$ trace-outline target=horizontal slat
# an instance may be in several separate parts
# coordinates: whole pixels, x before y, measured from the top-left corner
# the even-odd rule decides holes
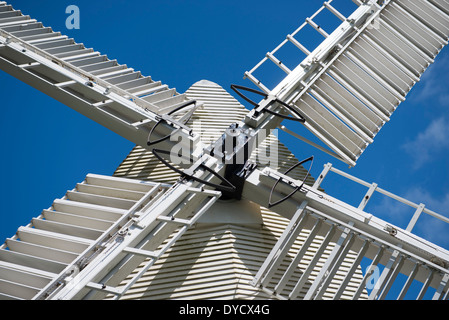
[[[362,61],[369,67],[370,71],[375,73],[393,89],[402,96],[406,95],[415,83],[407,74],[402,71],[398,65],[393,62],[362,38],[362,36],[351,45],[350,52]]]
[[[18,31],[31,29],[38,28],[43,28],[43,24],[40,22],[34,22],[30,23],[27,23],[19,25],[14,26],[4,27],[2,29],[7,32],[13,32]]]
[[[89,48],[83,49],[78,49],[72,48],[75,50],[66,52],[54,54],[54,56],[58,57],[59,58],[65,58],[78,56],[94,52],[93,49]]]
[[[67,235],[84,238],[90,240],[95,240],[99,238],[103,233],[101,230],[97,230],[89,228],[85,228],[66,224],[34,218],[32,219],[32,223],[35,228],[62,234]]]
[[[432,4],[447,15],[449,15],[449,2],[446,0],[428,0],[428,2],[430,2]]]
[[[398,99],[369,75],[347,56],[342,55],[332,66],[332,70],[335,71],[361,93],[368,100],[378,108],[386,113],[386,115],[391,115],[391,114],[399,103]]]
[[[3,4],[0,7],[0,12],[10,11],[14,10],[13,9],[11,5],[7,5]]]
[[[360,38],[364,40],[370,46],[376,49],[382,57],[389,60],[400,70],[406,75],[410,82],[415,83],[419,81],[420,72],[416,72],[395,54],[390,50],[389,52],[385,47],[385,45],[379,44],[374,40],[366,34],[362,34]]]
[[[17,25],[29,22],[36,22],[36,20],[35,19],[31,19],[30,16],[14,16],[16,17],[12,17],[1,19],[0,22],[0,27],[8,26]]]
[[[356,159],[356,155],[362,151],[346,136],[340,130],[348,131],[349,129],[341,122],[336,119],[328,110],[324,108],[310,96],[307,94],[301,98],[300,103],[296,104],[301,112],[306,117],[306,123],[311,126],[325,138],[337,145],[347,156],[354,160]]]
[[[350,96],[353,96],[376,115],[384,122],[389,121],[389,116],[385,114],[385,111],[381,110],[368,100],[363,93],[358,91],[356,87],[354,87],[351,83],[347,82],[345,78],[342,77],[338,74],[330,69],[328,71],[328,75],[347,90]],[[364,108],[360,108],[360,111],[365,112]],[[373,119],[377,125],[379,122]],[[366,116],[370,113],[365,113]]]
[[[101,186],[92,185],[88,184],[77,184],[76,189],[81,192],[94,194],[99,195],[131,200],[135,200],[136,201],[141,199],[146,193],[144,192],[131,191],[129,190],[113,188]]]
[[[155,103],[159,101],[161,101],[173,96],[175,93],[176,92],[175,89],[172,89],[158,93],[153,94],[149,96],[144,97],[143,100],[147,101],[151,103]]]
[[[361,139],[366,142],[371,143],[376,131],[380,129],[370,122],[361,113],[361,119],[354,116],[355,113],[351,104],[341,104],[341,99],[336,101],[335,96],[337,99],[341,97],[322,81],[318,81],[316,86],[312,88],[313,95],[332,113],[339,119],[346,124],[359,135]],[[371,129],[367,127],[366,124],[370,125]],[[327,91],[324,89],[330,89]]]
[[[5,300],[3,301],[10,300],[25,300],[18,297],[16,297],[9,295],[1,293],[0,294],[0,300]]]
[[[65,53],[73,51],[85,49],[83,44],[73,44],[63,46],[61,46],[54,48],[44,50],[50,54],[56,55]]]
[[[92,71],[87,71],[91,74],[98,77],[99,78],[106,77],[110,75],[116,75],[124,73],[130,71],[128,70],[126,65],[115,65],[113,66],[104,68]]]
[[[119,219],[126,211],[126,210],[91,204],[73,201],[56,199],[53,203],[52,208],[57,211],[75,214],[76,215],[100,219],[113,222]]]
[[[160,185],[156,183],[147,182],[136,180],[117,177],[112,177],[93,174],[88,174],[86,177],[86,183],[93,185],[103,186],[112,188],[123,189],[132,191],[145,192],[149,191],[156,186]]]
[[[388,8],[383,11],[383,19],[392,27],[399,32],[418,47],[422,49],[429,57],[433,59],[441,48],[444,42],[440,39],[436,39],[432,32],[411,16],[403,12],[398,6],[391,2]]]
[[[28,30],[24,30],[12,32],[12,35],[19,38],[24,38],[26,37],[38,35],[51,33],[53,32],[51,28],[47,27],[48,28],[36,28]]]
[[[99,56],[85,58],[81,58],[79,59],[73,60],[70,62],[73,66],[80,67],[97,63],[108,61],[108,59],[106,55],[97,55]]]
[[[52,278],[50,277],[45,277],[41,275],[24,270],[14,269],[13,265],[6,263],[2,263],[4,264],[0,264],[0,279],[6,280],[37,288],[42,288],[46,286]]]
[[[151,94],[157,92],[161,91],[168,90],[168,85],[162,85],[160,81],[156,81],[158,82],[149,83],[142,86],[131,88],[133,89],[127,89],[127,91],[137,96],[143,96]]]
[[[97,230],[101,230],[105,231],[111,226],[113,222],[97,219],[89,218],[71,214],[55,211],[48,210],[44,210],[42,214],[47,221],[51,221],[58,222],[81,227],[92,228]]]
[[[134,79],[129,81],[118,84],[116,86],[124,90],[128,90],[139,86],[141,86],[152,82],[151,77],[142,77],[140,78]]]
[[[46,285],[50,280],[54,279],[57,275],[57,273],[54,273],[24,265],[14,263],[2,260],[0,260],[0,264],[2,279],[9,279],[9,277],[13,277],[13,280],[15,279],[16,282],[34,286],[38,287],[42,286],[42,284]],[[24,276],[19,279],[14,278],[17,274],[23,274]]]
[[[100,53],[96,51],[92,51],[91,49],[88,49],[82,52],[80,50],[79,52],[72,56],[62,57],[59,59],[65,62],[69,63],[72,61],[78,60],[81,59],[95,57],[100,56]]]
[[[386,80],[384,75],[379,75],[379,73],[374,70],[370,68],[369,64],[367,64],[364,57],[359,55],[359,56],[354,55],[352,50],[348,49],[345,54],[345,55],[360,68],[361,72],[358,76],[361,77],[365,77],[364,79],[366,83],[370,83],[370,81],[374,81],[374,83],[380,86],[374,89],[380,90],[381,87],[386,92],[379,92],[382,94],[388,93],[389,95],[386,100],[391,100],[390,103],[397,106],[401,102],[405,100],[405,94],[402,90],[397,88],[396,85],[392,85]],[[388,98],[391,96],[391,99]]]
[[[379,19],[380,29],[373,29],[366,30],[364,34],[378,45],[388,52],[398,60],[418,77],[422,74],[427,67],[432,61],[418,48],[413,45],[409,40],[386,24],[383,20]]]
[[[131,68],[127,68],[126,66],[116,66],[114,67],[105,69],[91,72],[90,73],[96,76],[101,79],[104,79],[112,77],[116,77],[124,75],[129,75],[135,70]]]
[[[52,41],[42,42],[41,43],[34,45],[37,47],[41,49],[46,50],[63,46],[71,45],[75,43],[74,40],[75,39],[63,39],[61,40]]]
[[[414,4],[408,0],[403,1],[401,6],[399,1],[395,1],[391,4],[389,10],[393,7],[396,11],[396,15],[400,14],[404,16],[404,21],[408,22],[411,27],[419,27],[419,29],[412,29],[418,33],[422,30],[422,37],[424,38],[436,48],[441,49],[443,46],[448,44],[447,40],[447,36],[446,32],[440,32],[435,26],[441,24],[433,18],[437,16],[438,12],[432,12],[433,16],[425,15],[425,12],[421,9],[424,9],[428,3],[427,1],[423,1],[418,3],[416,1]],[[442,18],[440,21],[447,24],[447,18]],[[429,20],[424,19],[428,16]],[[437,54],[439,50],[434,53]],[[407,10],[403,7],[405,6]]]
[[[132,72],[133,69],[129,69],[129,73],[128,73],[124,75],[109,77],[104,78],[105,81],[113,85],[122,83],[136,79],[140,77],[142,73],[138,72]]]
[[[116,60],[102,60],[102,61],[95,63],[80,66],[80,69],[85,70],[83,71],[91,72],[105,69],[118,66],[118,64]],[[127,66],[122,66],[125,67]]]
[[[7,18],[12,17],[20,16],[22,14],[20,10],[15,10],[11,11],[6,11],[0,12],[0,22],[3,19]]]
[[[179,94],[181,95],[176,95],[164,100],[154,102],[155,105],[162,109],[162,108],[166,108],[183,102],[187,99],[186,98],[184,94]]]
[[[45,43],[53,41],[63,40],[68,39],[68,37],[60,34],[61,33],[52,33],[47,36],[49,37],[44,37],[40,39],[30,40],[27,41],[28,44],[32,45],[36,45],[41,43]]]
[[[148,89],[153,89],[162,85],[161,81],[156,81],[154,82],[150,82],[136,86],[131,87],[133,88],[128,88],[127,91],[133,94],[139,95],[138,94],[147,90]],[[164,87],[166,86],[165,84]]]
[[[36,229],[37,228],[20,227],[17,232],[18,238],[22,241],[28,242],[56,249],[63,250],[68,252],[79,253],[83,252],[91,243],[91,241],[86,239],[65,235],[58,233],[54,233],[49,231]]]
[[[27,36],[22,37],[21,40],[28,42],[39,40],[44,41],[48,41],[54,38],[61,36],[61,33],[59,32],[46,32],[44,33],[43,33]]]
[[[346,113],[344,109],[341,108],[336,104],[333,101],[326,93],[319,88],[315,86],[314,88],[309,89],[310,94],[324,107],[332,114],[333,114],[337,121],[343,122],[349,129],[347,134],[355,144],[361,148],[365,147],[367,143],[372,143],[372,133],[367,134],[361,128],[361,124],[357,119],[352,117],[348,117],[348,113]]]
[[[449,16],[428,1],[418,0],[402,0],[400,1],[396,1],[396,4],[400,6],[404,10],[432,30],[442,38],[446,40],[449,35]]]
[[[103,196],[94,195],[80,192],[68,191],[67,194],[68,199],[75,201],[89,203],[94,204],[127,210],[131,208],[135,203],[134,201]]]
[[[4,294],[12,297],[16,297],[22,299],[29,300],[33,298],[40,290],[39,288],[36,288],[20,284],[13,282],[0,279],[0,294]]]
[[[319,87],[329,96],[342,108],[352,117],[356,119],[362,123],[364,127],[366,127],[368,131],[373,133],[377,132],[384,122],[379,116],[351,94],[349,90],[340,84],[334,79],[327,74],[324,74],[318,82],[317,80],[317,86]]]
[[[60,273],[66,266],[66,264],[46,259],[36,257],[29,255],[11,251],[9,250],[0,249],[0,260],[33,268],[53,273]]]
[[[25,254],[66,264],[72,262],[77,256],[77,254],[47,247],[31,243],[24,242],[11,239],[7,239],[6,243],[9,249],[15,252],[19,252]]]

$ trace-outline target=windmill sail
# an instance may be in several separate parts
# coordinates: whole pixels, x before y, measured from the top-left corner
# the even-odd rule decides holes
[[[179,94],[175,89],[142,73],[103,54],[50,28],[2,1],[0,5],[0,68],[17,78],[34,87],[135,143],[146,148],[150,129],[159,121],[161,116],[170,119],[169,114],[190,102],[184,94]],[[172,130],[159,125],[154,132],[154,139],[164,137]],[[184,125],[185,120],[180,122],[178,127],[188,130]],[[190,104],[186,110],[194,108],[195,104]]]
[[[323,7],[315,13],[313,18],[327,8],[344,22],[328,35],[310,18],[256,66],[244,75],[263,90],[289,103],[306,118],[304,126],[319,138],[332,150],[335,157],[353,166],[369,144],[373,142],[375,137],[411,89],[447,42],[449,34],[449,5],[446,1],[420,0],[404,0],[388,1],[364,1],[352,15],[345,17],[332,7],[331,1],[325,2]],[[307,24],[314,26],[326,39],[312,52],[307,51],[308,57],[292,71],[287,68],[288,75],[272,91],[252,74],[266,61],[272,61],[282,68],[283,64],[273,55],[287,43],[291,42],[304,50],[304,46],[294,38]]]

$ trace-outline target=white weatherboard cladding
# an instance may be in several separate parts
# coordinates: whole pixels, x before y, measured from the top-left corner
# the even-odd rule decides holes
[[[234,202],[234,207],[227,207],[219,200],[198,222],[195,227],[185,233],[131,288],[121,299],[264,299],[271,298],[268,294],[249,284],[288,224],[288,220],[269,210],[254,204],[249,205],[247,201]],[[195,112],[189,124],[194,131],[199,132],[203,143],[217,140],[230,124],[241,121],[247,113],[246,109],[219,85],[202,79],[186,91],[187,97],[204,103],[203,107]],[[151,153],[137,145],[115,171],[115,176],[163,182],[175,182],[179,176],[157,161]],[[270,144],[277,143],[279,155],[278,169],[283,172],[299,161],[294,156],[274,135],[270,135],[262,144],[262,148]],[[291,290],[294,285],[293,281],[299,278],[300,272],[306,268],[322,238],[316,237],[285,290]],[[273,279],[280,279],[289,262],[308,235],[309,230],[302,230],[285,261]],[[360,266],[341,297],[350,299],[362,280],[362,274]],[[333,247],[332,242],[326,249],[309,278],[308,283],[311,284]],[[331,299],[339,284],[336,276],[323,298]],[[339,272],[343,277],[355,255],[349,253]],[[306,170],[300,167],[290,173],[299,180],[306,174]],[[308,177],[307,184],[313,184],[314,178]],[[300,292],[296,298],[302,298],[305,292]],[[275,285],[274,281],[267,287],[272,289]],[[360,299],[368,298],[365,292]],[[133,273],[139,272],[139,267]]]
[[[243,226],[227,224],[219,226],[204,228],[200,226],[188,231],[126,294],[122,299],[265,299],[270,298],[267,294],[249,284],[285,228],[289,221],[266,209],[262,209],[263,225],[259,228],[250,228]],[[300,271],[306,268],[320,242],[320,238],[316,238],[291,279],[299,279]],[[359,269],[347,287],[341,298],[349,300],[363,278]],[[299,236],[286,260],[291,259],[309,233],[305,229]],[[334,245],[330,245],[326,250],[309,279],[309,286],[312,282]],[[339,283],[335,281],[325,294],[323,299],[332,299],[334,293],[338,288]],[[287,265],[287,261],[273,279],[279,279]],[[285,290],[290,290],[295,283],[291,283]],[[305,292],[301,292],[296,298],[302,298]],[[360,299],[367,298],[364,294]],[[274,287],[274,282],[268,287]],[[347,260],[354,258],[350,255]]]

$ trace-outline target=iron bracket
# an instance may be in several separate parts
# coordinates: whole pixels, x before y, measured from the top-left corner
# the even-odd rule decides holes
[[[306,120],[302,114],[301,114],[291,106],[283,101],[278,99],[276,96],[270,95],[264,92],[250,88],[238,85],[231,84],[231,89],[235,91],[239,96],[249,103],[255,107],[250,118],[252,118],[253,121],[258,118],[261,114],[265,112],[287,120],[298,121],[296,122],[304,123]],[[257,94],[265,98],[261,103],[257,103],[252,100],[239,91],[242,90]],[[279,104],[290,112],[293,116],[284,115],[279,112],[276,112],[268,108],[275,104]],[[249,124],[252,121],[247,121],[247,124]]]
[[[312,170],[313,161],[314,157],[312,156],[310,157],[305,159],[299,162],[288,169],[283,175],[286,175],[291,171],[297,167],[307,162],[310,162],[310,166],[306,175],[302,181],[301,184],[297,185],[292,185],[293,189],[294,188],[292,192],[291,192],[283,198],[274,202],[272,202],[273,194],[275,189],[278,184],[282,179],[282,177],[279,177],[275,184],[272,187],[268,201],[268,208],[270,208],[279,204],[290,198],[290,197],[302,188],[310,174],[311,168]],[[291,184],[290,181],[289,184]]]
[[[185,125],[190,119],[197,108],[196,100],[191,100],[183,104],[166,114],[156,116],[157,123],[152,127],[149,133],[148,138],[147,145],[150,146],[159,143],[168,139],[173,135],[180,131],[182,129],[186,130],[191,136],[193,130]],[[151,140],[151,137],[156,127],[160,125],[163,121],[171,124],[176,128],[169,134],[156,140]],[[186,115],[182,117],[181,121],[177,121],[170,116],[181,110],[186,108],[191,105],[195,105]]]
[[[212,187],[222,192],[235,193],[236,187],[224,177],[219,174],[207,166],[205,164],[202,158],[196,161],[191,157],[187,159],[192,165],[190,168],[184,171],[178,168],[173,165],[167,160],[162,157],[161,154],[169,155],[172,153],[169,151],[158,149],[152,149],[152,153],[167,167],[181,175],[181,179],[189,179],[197,181],[201,183]],[[194,175],[199,168],[203,169],[218,178],[221,182],[221,184],[212,183],[212,182],[199,178]],[[177,155],[178,158],[186,160],[186,157],[184,157]]]

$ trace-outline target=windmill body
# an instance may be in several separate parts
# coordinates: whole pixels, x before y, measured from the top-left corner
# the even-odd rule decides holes
[[[400,273],[408,278],[396,297],[403,299],[412,283],[421,283],[417,298],[423,298],[431,287],[433,299],[447,299],[449,251],[411,233],[416,221],[423,212],[448,223],[447,218],[342,172],[327,164],[317,180],[310,176],[311,157],[300,162],[271,132],[279,127],[297,137],[297,133],[281,125],[285,119],[301,123],[324,143],[320,148],[352,167],[448,40],[449,29],[449,6],[445,0],[403,1],[356,1],[359,6],[351,16],[345,17],[328,2],[305,22],[326,38],[314,51],[308,51],[295,37],[304,24],[246,75],[262,91],[233,85],[236,94],[255,106],[249,113],[228,91],[208,80],[198,81],[182,95],[164,84],[46,27],[4,2],[0,2],[0,68],[133,142],[136,146],[111,177],[91,174],[27,226],[19,228],[16,235],[5,242],[0,251],[1,298],[44,299],[138,299],[208,298],[351,299],[385,299]],[[417,209],[406,230],[402,229],[363,211],[374,192],[384,193]],[[357,208],[339,200],[321,189],[322,180],[332,171],[369,187]],[[252,75],[266,61],[273,62],[288,75],[271,91]],[[291,71],[274,55],[288,41],[307,53],[307,58]],[[333,33],[326,33],[313,20],[322,10],[328,10],[343,22]],[[376,269],[379,273],[372,288],[365,288]],[[364,273],[359,265],[368,258],[370,272]],[[262,96],[259,102],[249,99],[244,91]]]

